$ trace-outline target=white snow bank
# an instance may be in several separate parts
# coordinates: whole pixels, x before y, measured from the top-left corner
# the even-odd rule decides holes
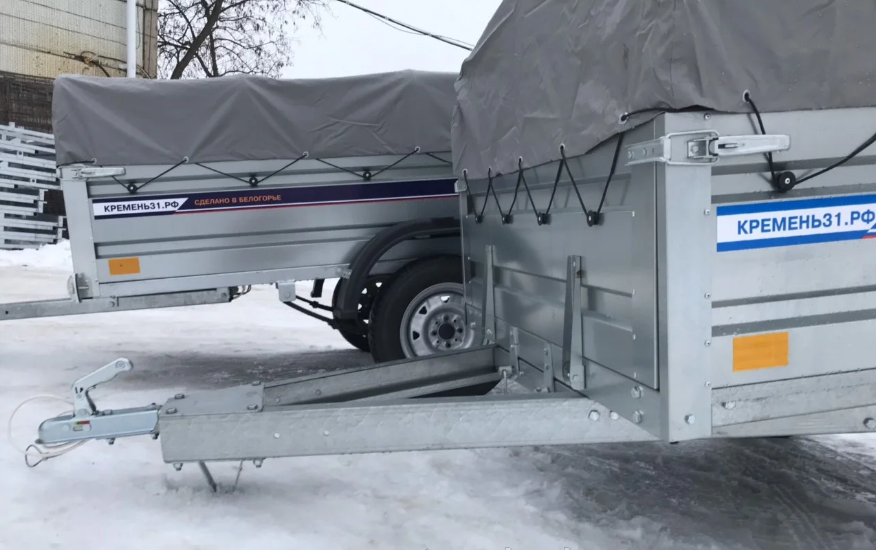
[[[0,267],[28,267],[35,268],[72,270],[72,260],[69,240],[63,240],[56,244],[46,245],[38,249],[14,250],[0,250]]]

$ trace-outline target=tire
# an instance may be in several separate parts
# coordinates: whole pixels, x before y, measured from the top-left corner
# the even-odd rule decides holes
[[[366,332],[370,321],[370,314],[372,306],[383,284],[388,280],[389,276],[385,275],[374,275],[367,279],[366,286],[359,300],[359,313],[357,321]],[[361,351],[366,352],[370,351],[369,339],[367,335],[357,332],[344,330],[339,328],[338,331],[343,338],[353,346]],[[332,300],[332,308],[336,307],[342,285],[340,281],[334,288]]]
[[[369,329],[369,344],[372,356],[377,363],[408,359],[470,347],[472,334],[465,323],[465,310],[463,290],[463,276],[461,260],[456,256],[441,256],[416,261],[403,268],[384,284],[372,307]],[[441,393],[433,396],[482,395],[489,392],[497,383],[488,383]]]

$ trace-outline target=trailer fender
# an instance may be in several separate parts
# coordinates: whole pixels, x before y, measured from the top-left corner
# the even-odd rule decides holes
[[[381,257],[398,244],[408,239],[430,236],[451,236],[460,233],[459,219],[453,218],[436,218],[434,219],[423,219],[400,223],[387,228],[375,235],[360,251],[349,266],[349,277],[339,280],[338,300],[333,311],[335,319],[355,323],[358,315],[359,298],[367,283],[369,274]]]

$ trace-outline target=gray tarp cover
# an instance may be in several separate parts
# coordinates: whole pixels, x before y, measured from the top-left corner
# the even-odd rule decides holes
[[[566,145],[567,156],[583,154],[604,140],[655,115],[637,115],[624,126],[619,123],[621,113],[650,108],[680,109],[697,106],[724,112],[752,112],[742,97],[746,89],[761,112],[871,106],[876,105],[876,3],[872,0],[504,0],[461,70],[452,130],[454,165],[458,174],[466,168],[471,178],[486,177],[488,167],[501,174],[516,171],[519,156],[528,167],[560,159],[559,144]]]
[[[280,80],[261,77],[237,76],[198,80],[156,80],[67,76],[56,78],[53,95],[53,125],[58,164],[95,160],[102,165],[175,164],[187,155],[191,162],[296,158],[307,151],[311,158],[408,154],[418,145],[423,152],[450,152],[450,125],[455,99],[455,74],[411,71],[328,79]]]

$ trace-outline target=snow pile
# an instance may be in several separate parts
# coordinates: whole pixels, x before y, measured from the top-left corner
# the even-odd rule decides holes
[[[72,260],[69,240],[63,240],[56,244],[46,245],[38,249],[12,250],[0,250],[0,267],[28,267],[35,268],[72,270]]]

